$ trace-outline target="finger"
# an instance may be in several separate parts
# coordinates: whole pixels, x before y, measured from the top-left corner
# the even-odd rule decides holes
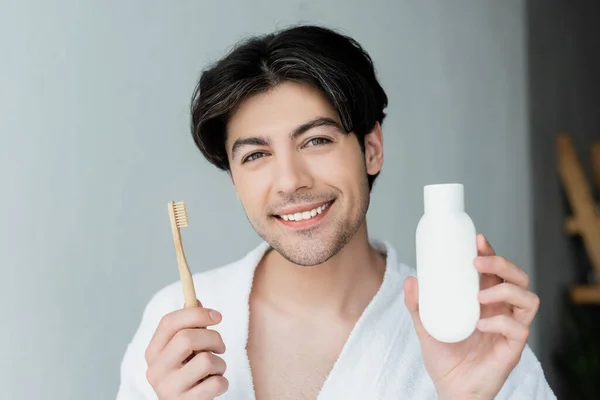
[[[516,320],[525,325],[529,325],[533,320],[539,308],[539,297],[532,292],[512,284],[508,283],[503,283],[479,292],[479,299],[482,304],[503,303],[507,303],[515,307],[513,310],[513,315]]]
[[[148,364],[153,363],[156,358],[165,347],[169,343],[176,333],[184,329],[197,328],[205,327],[215,325],[221,322],[222,317],[220,313],[214,310],[198,307],[193,308],[186,308],[174,311],[164,316],[159,323],[157,328],[146,350],[145,356]]]
[[[529,336],[529,327],[524,325],[507,315],[496,315],[496,316],[479,320],[477,323],[477,329],[482,332],[502,334],[507,340],[510,347],[514,350],[518,349],[525,344]]]
[[[479,233],[476,240],[477,244],[478,256],[492,256],[496,254],[489,242],[483,234]],[[497,275],[484,273],[480,277],[480,287],[483,289],[497,285],[503,281]]]
[[[220,354],[225,353],[225,345],[220,334],[216,331],[208,329],[185,329],[178,332],[161,353],[159,358],[157,358],[152,366],[156,375],[163,376],[171,371],[180,368],[182,364],[190,359],[194,352],[204,352],[208,351]]]
[[[496,254],[495,251],[487,239],[483,234],[479,233],[476,238],[478,256],[492,256]],[[480,284],[482,288],[488,288],[503,281],[496,276],[492,274],[482,274]]]
[[[225,393],[228,389],[229,385],[229,381],[224,377],[219,375],[209,377],[186,393],[184,397],[185,400],[205,400],[212,399]]]
[[[175,393],[182,393],[188,391],[198,384],[202,384],[202,380],[212,375],[223,375],[226,371],[226,363],[222,358],[210,352],[199,352],[190,361],[180,369],[171,373],[170,382],[171,380],[175,386]]]
[[[496,254],[493,248],[487,239],[483,234],[479,233],[476,238],[477,247],[478,251],[478,255],[483,256],[489,256],[494,255]]]
[[[404,285],[405,299],[405,304],[410,314],[418,337],[421,339],[428,335],[422,324],[420,317],[418,305],[418,283],[417,279],[413,276],[409,276],[405,281]]]
[[[523,270],[502,256],[478,256],[475,261],[475,266],[478,271],[482,273],[492,274],[497,276],[505,281],[526,289],[528,288],[530,281],[528,274]]]

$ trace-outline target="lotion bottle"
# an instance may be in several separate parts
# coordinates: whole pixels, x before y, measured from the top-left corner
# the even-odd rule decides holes
[[[476,232],[474,225],[464,208],[464,188],[462,184],[451,183],[424,186],[424,213],[418,224],[416,231],[416,254],[419,312],[422,323],[426,331],[438,341],[450,343],[459,342],[469,337],[476,328],[476,323],[480,317],[480,304],[478,300],[479,284],[479,274],[474,265],[474,261],[477,255]]]

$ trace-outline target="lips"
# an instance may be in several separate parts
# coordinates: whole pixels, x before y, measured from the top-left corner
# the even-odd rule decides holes
[[[335,200],[329,200],[331,201],[309,204],[283,210],[281,214],[276,214],[274,215],[279,222],[288,227],[298,229],[308,228],[314,226],[325,217]]]

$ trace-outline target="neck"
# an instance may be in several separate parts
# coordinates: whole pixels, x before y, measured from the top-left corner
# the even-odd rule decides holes
[[[304,267],[291,263],[275,251],[269,251],[257,267],[252,291],[253,296],[285,312],[300,316],[320,314],[325,316],[330,315],[352,318],[356,318],[362,313],[381,285],[385,269],[385,257],[370,245],[365,221],[361,226],[349,243],[337,254],[324,263],[313,267]]]

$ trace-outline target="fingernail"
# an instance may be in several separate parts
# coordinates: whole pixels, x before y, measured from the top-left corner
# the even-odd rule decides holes
[[[488,321],[484,319],[481,319],[477,321],[477,326],[480,328],[486,327],[484,326],[486,325]]]
[[[488,289],[484,289],[479,292],[479,297],[482,299],[488,298],[490,295],[490,293]]]
[[[220,315],[220,313],[214,310],[211,310],[209,313],[211,320],[216,321],[219,319]]]

